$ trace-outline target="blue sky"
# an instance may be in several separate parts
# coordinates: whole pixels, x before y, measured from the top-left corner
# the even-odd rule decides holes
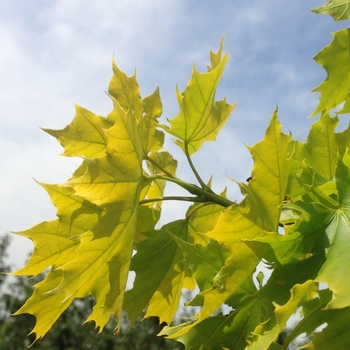
[[[205,71],[210,49],[217,50],[221,36],[225,34],[225,47],[231,56],[217,95],[219,100],[225,96],[230,103],[238,102],[238,106],[216,142],[206,144],[201,152],[193,159],[204,179],[214,174],[213,188],[219,192],[227,185],[230,199],[239,199],[239,192],[228,176],[243,182],[250,174],[252,163],[244,144],[253,145],[262,138],[273,110],[277,104],[284,132],[292,131],[293,136],[303,140],[313,120],[306,118],[317,105],[318,95],[309,91],[326,78],[323,69],[314,63],[312,57],[332,40],[331,33],[346,26],[335,22],[329,17],[314,14],[310,10],[321,5],[326,1],[306,0],[283,1],[279,0],[224,1],[182,0],[175,1],[161,0],[146,1],[140,0],[96,0],[4,1],[0,3],[0,29],[1,39],[0,62],[0,142],[1,176],[0,233],[24,230],[42,221],[55,219],[55,210],[45,192],[33,179],[50,183],[65,182],[80,161],[57,156],[63,151],[57,141],[42,131],[40,127],[56,129],[65,127],[74,117],[74,102],[98,114],[105,115],[111,110],[111,103],[105,93],[111,76],[111,60],[113,55],[118,66],[130,76],[136,68],[142,96],[147,96],[159,85],[164,109],[163,118],[173,118],[178,112],[175,95],[175,84],[183,91],[190,76],[193,63],[201,71]],[[23,264],[32,245],[25,238],[15,238],[11,247],[11,263],[18,267]],[[184,208],[174,204],[164,212],[165,218],[175,219],[181,217]],[[188,181],[193,180],[187,166],[180,166],[178,175]],[[181,152],[169,140],[166,147],[181,162]]]

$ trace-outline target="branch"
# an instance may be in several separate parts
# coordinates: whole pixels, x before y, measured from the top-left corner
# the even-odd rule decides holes
[[[204,182],[198,173],[193,163],[189,154],[188,147],[188,145],[185,141],[185,148],[184,146],[185,152],[185,154],[191,169],[195,176],[202,188],[203,189],[210,191],[212,190],[204,183]]]
[[[144,159],[148,161],[158,168],[159,170],[165,174],[170,178],[175,178],[175,176],[169,172],[154,160],[147,155],[145,155]]]
[[[199,196],[195,197],[175,196],[167,196],[165,197],[158,197],[147,199],[146,199],[139,201],[139,203],[140,205],[148,203],[157,202],[167,200],[185,201],[194,202],[203,202],[204,198],[198,197]]]
[[[228,207],[236,203],[231,201],[216,194],[210,190],[210,192],[195,185],[187,183],[173,176],[171,177],[166,176],[162,175],[156,175],[146,176],[145,174],[145,178],[150,181],[155,180],[162,180],[169,181],[175,183],[186,190],[190,193],[202,199],[200,202],[209,202],[214,203],[220,205],[224,207]]]

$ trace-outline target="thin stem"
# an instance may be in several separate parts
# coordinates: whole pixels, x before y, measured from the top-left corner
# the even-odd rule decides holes
[[[195,176],[202,188],[203,189],[208,190],[212,191],[211,190],[204,182],[201,178],[194,166],[194,165],[191,158],[189,154],[188,148],[188,144],[186,142],[185,144],[185,154],[191,169]]]
[[[321,303],[308,314],[307,317],[304,317],[289,334],[282,345],[280,349],[281,350],[286,350],[288,346],[293,340],[297,335],[299,331],[310,319],[314,314],[323,308],[328,304],[329,300],[327,300],[322,303]]]
[[[203,198],[199,197],[193,197],[175,196],[168,196],[164,197],[158,197],[147,199],[141,200],[139,203],[140,205],[148,203],[157,202],[167,200],[185,201],[194,202],[203,202]]]
[[[175,176],[169,172],[164,168],[160,165],[154,160],[148,156],[146,154],[145,156],[145,160],[149,161],[151,163],[156,166],[156,167],[170,178],[175,178]]]

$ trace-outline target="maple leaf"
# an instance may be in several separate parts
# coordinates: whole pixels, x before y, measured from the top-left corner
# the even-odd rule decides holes
[[[182,262],[183,258],[181,250],[171,235],[181,238],[187,241],[187,225],[186,221],[181,220],[165,225],[161,230],[151,231],[146,234],[148,238],[137,244],[137,252],[132,260],[131,270],[135,271],[136,275],[135,281],[132,289],[126,293],[126,298],[124,307],[128,314],[130,320],[134,322],[139,314],[148,306],[147,312],[145,317],[154,316],[159,316],[160,322],[164,322],[170,323],[175,314],[179,304],[182,288],[194,289],[195,285],[191,273]]]
[[[349,223],[350,219],[350,188],[349,184],[350,178],[350,157],[347,153],[343,158],[347,165],[339,159],[336,175],[336,184],[338,192],[339,209],[335,211],[331,221],[330,221],[326,231],[329,245],[327,249],[327,259],[319,271],[316,281],[326,283],[333,292],[333,298],[327,306],[327,308],[342,308],[350,306],[350,298],[348,292],[350,284],[347,278],[344,278],[347,272],[347,267],[350,262],[347,251],[348,252],[350,248],[350,241],[349,239],[350,227]]]
[[[277,304],[274,311],[274,315],[270,315],[270,317],[274,318],[275,324],[272,329],[266,330],[267,323],[258,326],[253,332],[256,338],[254,342],[245,348],[248,350],[262,350],[269,349],[272,343],[277,340],[278,336],[284,329],[289,318],[295,313],[302,303],[307,300],[311,300],[318,294],[314,291],[317,290],[316,283],[311,280],[307,280],[303,285],[297,284],[292,288],[291,292],[291,296],[287,303],[281,306]]]
[[[204,298],[204,304],[197,321],[170,336],[176,338],[181,336],[209,316],[225,302],[252,274],[260,260],[258,256],[242,241],[246,239],[251,239],[255,237],[264,235],[266,231],[276,231],[280,214],[280,206],[284,198],[289,171],[288,166],[288,147],[291,137],[280,132],[282,126],[278,123],[277,110],[272,117],[264,139],[253,147],[249,148],[254,160],[254,166],[251,180],[248,185],[240,185],[246,196],[241,205],[232,205],[222,212],[215,227],[206,235],[220,242],[229,251],[230,255],[223,266],[214,278],[214,287],[201,293]]]
[[[104,130],[114,125],[102,116],[98,116],[87,110],[79,106],[76,106],[76,115],[72,122],[65,128],[61,130],[43,129],[45,131],[56,138],[60,143],[64,149],[63,156],[79,156],[83,157],[96,158],[104,155],[107,142]]]
[[[339,107],[343,102],[344,104],[339,113],[348,113],[350,110],[350,100],[349,96],[350,82],[350,62],[348,58],[350,49],[349,44],[350,29],[343,29],[333,34],[334,38],[332,42],[317,54],[315,57],[316,62],[326,70],[327,74],[327,78],[317,87],[313,91],[321,93],[319,104],[311,115],[312,117],[321,112],[328,112],[333,108]]]
[[[255,301],[229,314],[224,316],[220,314],[206,319],[193,327],[187,332],[177,337],[176,340],[184,343],[187,349],[231,349],[233,344],[235,349],[239,349],[242,350],[246,348],[246,337],[248,337],[260,320],[264,310],[261,304]],[[182,329],[190,325],[185,323],[171,328],[166,326],[159,335],[169,335],[172,339],[175,334],[179,334]]]
[[[221,41],[219,50],[217,54],[211,53],[211,60],[212,66],[208,68],[209,72],[205,73],[199,73],[194,66],[191,78],[184,92],[180,93],[177,87],[176,91],[177,97],[180,108],[180,112],[174,119],[170,120],[170,127],[163,125],[159,125],[165,130],[179,139],[174,142],[181,147],[186,154],[191,155],[200,149],[204,142],[215,140],[216,136],[229,117],[235,106],[230,104],[226,103],[225,99],[220,101],[214,101],[216,90],[224,71],[224,68],[228,60],[228,56],[227,52],[221,59],[223,41]]]
[[[299,179],[304,168],[303,163],[305,163],[316,171],[316,180],[318,184],[323,184],[334,178],[337,161],[337,155],[339,151],[339,147],[345,147],[339,145],[346,145],[349,139],[345,140],[347,133],[335,133],[335,129],[338,124],[338,116],[332,118],[328,113],[324,113],[320,116],[319,120],[312,124],[309,133],[305,142],[295,141],[291,142],[290,146],[290,150],[292,154],[290,166],[290,175],[288,179],[287,191],[287,195],[295,200],[306,192],[305,184]],[[344,149],[340,151],[344,154]]]
[[[17,313],[28,312],[36,316],[37,322],[34,330],[38,339],[42,337],[73,299],[91,295],[95,297],[96,303],[88,320],[93,320],[101,330],[112,314],[116,315],[120,323],[123,302],[132,254],[134,237],[139,227],[139,200],[144,181],[142,162],[144,153],[143,132],[149,135],[155,134],[155,130],[148,127],[139,127],[143,105],[135,79],[126,77],[113,65],[115,73],[111,83],[111,91],[117,99],[110,95],[114,105],[112,112],[104,119],[78,107],[77,114],[71,125],[61,131],[47,131],[58,139],[65,148],[65,154],[70,156],[77,155],[84,157],[84,161],[70,180],[61,186],[44,185],[57,209],[58,220],[41,224],[28,231],[20,233],[32,239],[35,245],[33,254],[27,265],[16,274],[36,274],[51,266],[51,272],[37,287],[33,295]],[[54,316],[45,311],[45,306],[54,301],[59,305]],[[152,119],[154,115],[147,110],[146,115]],[[38,304],[43,305],[43,309],[37,309]]]

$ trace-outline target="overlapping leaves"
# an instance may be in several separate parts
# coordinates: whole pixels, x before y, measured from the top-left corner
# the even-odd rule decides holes
[[[145,209],[139,210],[139,200],[145,184],[142,163],[145,154],[151,152],[155,154],[162,146],[164,137],[162,133],[156,129],[156,119],[161,115],[161,106],[158,89],[151,95],[142,101],[135,76],[129,78],[113,64],[114,73],[109,89],[110,97],[113,103],[113,109],[106,119],[79,107],[72,123],[63,130],[45,130],[57,138],[64,148],[64,155],[84,157],[83,163],[64,185],[43,185],[57,209],[57,220],[40,224],[27,231],[19,233],[32,239],[34,244],[34,252],[27,265],[16,273],[35,275],[46,269],[51,269],[45,279],[37,286],[34,294],[17,313],[29,312],[36,316],[37,322],[34,331],[39,339],[43,336],[73,299],[93,295],[97,301],[88,320],[94,320],[97,326],[102,328],[113,313],[120,319],[133,248],[134,236],[145,224],[140,225],[139,220],[145,213]],[[150,207],[147,214],[156,218],[149,219],[147,229],[152,228],[159,217]],[[163,167],[167,167],[170,160],[163,157]],[[54,315],[48,310],[52,304],[56,305]],[[151,198],[153,194],[148,191],[143,197]],[[158,185],[158,196],[164,187]]]
[[[320,113],[320,118],[312,125],[306,142],[297,141],[281,131],[277,110],[273,114],[263,140],[248,148],[255,163],[248,183],[237,183],[244,197],[240,204],[230,201],[224,192],[218,196],[211,189],[211,184],[204,184],[191,161],[191,155],[200,150],[204,142],[213,141],[235,107],[224,100],[216,101],[215,94],[229,56],[223,53],[223,41],[217,53],[210,52],[210,65],[206,73],[199,73],[195,67],[188,85],[182,93],[176,90],[180,111],[167,127],[157,123],[163,109],[158,89],[142,100],[135,74],[129,78],[112,62],[113,74],[108,93],[114,107],[106,118],[76,106],[76,115],[71,124],[61,130],[44,130],[57,139],[64,148],[63,155],[82,157],[82,163],[66,183],[59,185],[41,184],[57,209],[57,219],[39,224],[29,230],[17,233],[32,239],[35,251],[26,265],[15,273],[25,275],[36,275],[47,269],[46,279],[36,285],[33,295],[16,314],[27,312],[37,317],[37,323],[33,330],[40,339],[74,299],[92,295],[96,302],[87,321],[93,321],[102,329],[112,314],[120,321],[121,313],[125,309],[132,324],[141,312],[145,312],[145,317],[158,316],[160,321],[168,324],[161,333],[184,343],[186,349],[285,349],[294,338],[304,332],[310,335],[326,320],[329,326],[316,335],[306,348],[321,349],[331,346],[332,334],[337,334],[337,348],[346,347],[349,341],[340,335],[348,330],[347,326],[339,327],[339,323],[348,320],[350,303],[348,292],[350,284],[346,276],[350,261],[347,253],[350,248],[350,127],[337,133],[338,116],[331,117],[329,112],[343,104],[341,114],[350,111],[349,29],[334,34],[334,41],[316,56],[316,61],[326,69],[329,77],[315,89],[321,94],[320,102],[313,115]],[[182,148],[199,184],[188,184],[175,176],[177,161],[163,149],[164,130],[176,138],[175,143]],[[176,199],[192,202],[184,218],[155,228],[160,216],[162,200]],[[187,305],[200,307],[200,311],[188,322],[178,325],[170,325],[179,306],[183,288],[200,291]],[[332,1],[315,12],[328,12],[336,19],[347,18],[347,2]],[[289,318],[300,309],[304,318],[280,346],[277,341]],[[170,181],[189,191],[190,197],[164,196],[165,181]],[[127,285],[131,270],[136,278]]]
[[[27,265],[15,273],[19,275],[36,275],[49,268],[49,272],[43,281],[38,284],[33,295],[16,314],[27,312],[36,316],[37,322],[33,331],[39,339],[47,332],[55,321],[74,299],[92,295],[96,302],[88,321],[92,320],[102,329],[112,314],[120,320],[123,307],[128,311],[132,321],[148,306],[147,316],[156,314],[160,319],[170,323],[178,307],[182,288],[195,288],[195,281],[189,269],[181,263],[182,253],[171,234],[187,241],[191,236],[188,221],[171,224],[158,231],[152,231],[160,216],[161,204],[166,178],[197,192],[206,193],[197,186],[187,185],[175,177],[177,162],[163,149],[164,133],[158,129],[158,118],[163,111],[158,88],[149,96],[142,100],[135,74],[129,78],[112,62],[113,74],[109,87],[109,96],[113,104],[113,109],[106,118],[94,114],[80,107],[76,106],[76,115],[71,124],[61,130],[44,129],[63,145],[65,156],[80,156],[84,161],[67,182],[61,185],[42,184],[57,209],[57,220],[42,223],[29,230],[17,233],[31,239],[34,244],[34,251]],[[196,73],[189,83],[191,93],[195,95],[201,94],[208,96],[199,104],[210,112],[206,116],[207,120],[199,127],[205,131],[201,143],[212,138],[218,129],[218,124],[212,124],[222,106],[225,110],[224,117],[233,109],[224,103],[214,101],[215,91],[228,56],[222,57],[222,45],[218,53],[211,53],[211,67],[208,73]],[[145,268],[143,261],[149,259],[149,253],[153,262],[155,255],[164,271]],[[134,287],[128,293],[124,304],[126,287],[130,269],[136,272]],[[192,241],[197,241],[199,236],[192,232]],[[210,85],[215,74],[216,84]],[[200,84],[193,83],[200,76]],[[185,108],[192,108],[188,100]],[[133,252],[136,248],[137,252],[132,262]],[[220,117],[220,126],[226,121]],[[212,193],[213,197],[222,198]]]

